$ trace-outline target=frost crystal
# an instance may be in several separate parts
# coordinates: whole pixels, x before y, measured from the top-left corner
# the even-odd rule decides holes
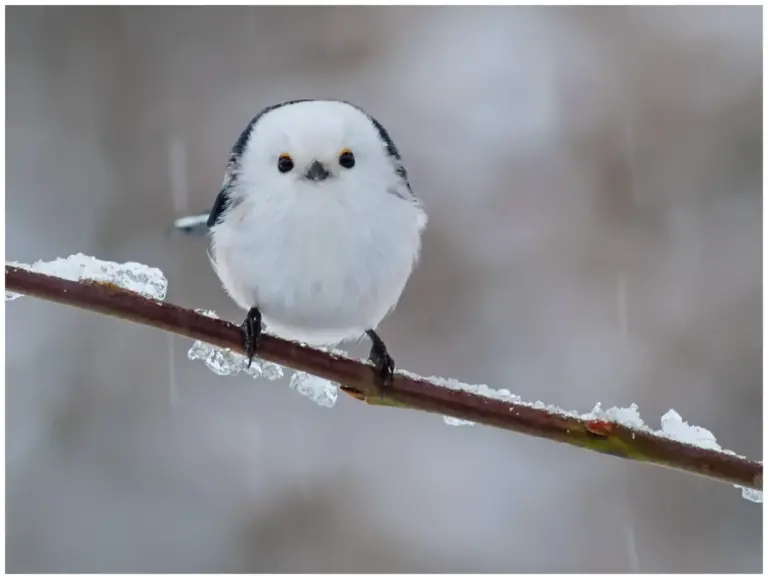
[[[123,288],[153,299],[162,300],[166,297],[168,282],[161,270],[135,262],[119,263],[100,260],[80,253],[50,261],[38,261],[31,265],[17,262],[7,262],[7,265],[24,269],[73,281],[88,280],[105,283],[111,283]],[[22,297],[23,294],[5,291],[6,302]]]
[[[319,405],[324,407],[331,408],[335,405],[338,397],[338,384],[316,376],[304,372],[296,371],[290,379],[290,388],[307,397]]]

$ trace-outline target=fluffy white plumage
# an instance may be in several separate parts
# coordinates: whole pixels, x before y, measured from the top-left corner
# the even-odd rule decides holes
[[[344,340],[359,338],[368,330],[374,329],[398,302],[420,253],[422,232],[428,220],[421,202],[413,195],[396,149],[384,129],[362,110],[345,102],[313,100],[287,103],[268,109],[251,123],[233,149],[223,187],[209,220],[212,243],[211,262],[226,291],[242,309],[258,308],[268,331],[285,338],[315,345],[333,345]],[[316,160],[330,173],[324,180],[309,180],[305,174]],[[278,170],[278,160],[283,153],[291,156],[294,167],[285,173]],[[338,160],[344,149],[353,152],[355,165],[345,169]]]

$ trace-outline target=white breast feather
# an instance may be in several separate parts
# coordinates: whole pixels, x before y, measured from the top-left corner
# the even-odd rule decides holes
[[[213,264],[226,290],[237,304],[244,309],[259,307],[268,331],[285,338],[315,345],[328,345],[362,336],[366,329],[374,329],[399,300],[419,253],[421,232],[427,221],[421,207],[386,190],[378,193],[353,191],[330,199],[319,190],[316,195],[304,195],[300,202],[290,196],[249,195],[231,211],[226,220],[227,225],[213,227]]]

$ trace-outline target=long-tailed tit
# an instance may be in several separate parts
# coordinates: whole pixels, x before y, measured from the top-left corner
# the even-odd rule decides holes
[[[329,100],[295,100],[268,107],[251,120],[231,150],[223,186],[210,213],[178,219],[175,227],[191,233],[208,230],[211,237],[211,262],[226,291],[237,304],[248,312],[243,324],[245,349],[250,363],[256,351],[264,322],[267,330],[283,338],[323,347],[368,335],[372,342],[370,358],[386,386],[392,379],[395,364],[375,329],[398,302],[420,253],[421,236],[428,220],[421,201],[413,194],[397,148],[383,126],[360,108],[347,102]]]

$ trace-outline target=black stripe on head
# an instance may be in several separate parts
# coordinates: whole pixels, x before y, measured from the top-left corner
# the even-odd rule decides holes
[[[357,108],[366,115],[373,124],[377,130],[380,138],[385,145],[388,153],[390,156],[397,160],[401,159],[399,152],[386,129],[373,117],[358,107]]]
[[[378,132],[380,138],[390,156],[395,162],[395,169],[397,173],[403,180],[407,188],[412,195],[413,192],[408,177],[407,171],[402,163],[400,154],[388,132],[380,122],[360,107],[352,103],[345,101],[341,101],[357,109],[365,115],[374,126]]]
[[[352,103],[346,102],[351,106],[355,107],[365,115],[375,127],[383,144],[385,145],[387,152],[395,162],[395,169],[397,173],[403,180],[409,192],[413,193],[408,177],[407,171],[402,163],[399,152],[388,132],[379,121],[360,107]]]
[[[240,169],[240,161],[251,133],[256,124],[265,114],[281,107],[302,102],[306,102],[313,99],[297,99],[276,104],[265,108],[253,118],[242,132],[233,146],[228,159],[227,176],[227,180],[218,194],[208,219],[207,224],[209,228],[217,224],[221,216],[231,204],[230,191],[236,180]]]
[[[230,163],[237,161],[243,153],[252,129],[261,118],[266,114],[274,110],[285,106],[313,100],[314,99],[298,99],[280,103],[267,107],[257,114],[250,122],[238,138],[231,150],[230,159]]]

